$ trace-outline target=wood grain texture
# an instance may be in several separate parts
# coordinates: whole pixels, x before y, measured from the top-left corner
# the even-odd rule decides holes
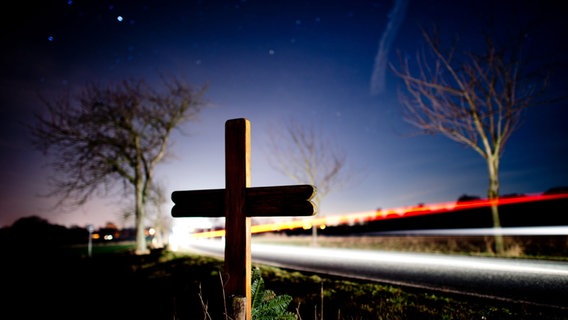
[[[251,256],[250,247],[251,233],[250,229],[251,225],[250,218],[245,215],[245,189],[251,185],[250,162],[250,122],[246,119],[235,119],[226,121],[225,132],[225,168],[226,172],[225,207],[226,228],[225,247],[225,272],[229,275],[224,288],[226,293],[229,297],[246,297],[246,319],[251,320]]]

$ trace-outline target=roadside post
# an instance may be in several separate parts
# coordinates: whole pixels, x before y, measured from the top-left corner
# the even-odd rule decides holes
[[[225,240],[224,271],[227,275],[224,290],[231,303],[230,310],[232,318],[236,320],[251,320],[251,252],[250,248],[251,232],[251,217],[286,216],[314,216],[318,210],[312,200],[317,192],[315,186],[309,185],[301,185],[266,187],[251,187],[251,166],[250,123],[248,119],[240,118],[226,121],[225,126],[225,189],[200,190],[188,191],[174,191],[171,197],[174,204],[171,213],[173,217],[225,217]]]
[[[92,235],[94,231],[94,226],[91,224],[90,223],[87,227],[88,233],[88,257],[91,257],[92,255]]]

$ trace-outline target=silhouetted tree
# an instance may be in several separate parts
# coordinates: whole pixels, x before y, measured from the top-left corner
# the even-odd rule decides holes
[[[351,177],[346,171],[346,155],[335,143],[326,137],[314,126],[304,126],[292,118],[278,125],[274,126],[269,133],[268,156],[269,165],[297,183],[317,186],[317,193],[312,201],[318,207],[324,197],[332,191],[343,187]],[[312,228],[313,242],[317,235],[317,226],[313,225]]]
[[[204,106],[203,97],[205,86],[197,90],[178,77],[161,77],[161,87],[157,88],[143,80],[125,80],[114,85],[104,86],[93,82],[87,85],[75,95],[70,93],[53,100],[41,98],[47,108],[46,113],[37,115],[37,122],[29,127],[32,134],[34,146],[43,152],[52,156],[50,166],[55,170],[50,180],[53,191],[47,195],[59,197],[58,205],[82,205],[93,195],[99,192],[107,196],[119,182],[123,191],[134,196],[134,205],[136,236],[136,254],[148,253],[144,231],[146,201],[154,176],[155,167],[166,157],[172,132],[181,125],[196,118]]]
[[[568,193],[568,186],[559,186],[557,187],[553,187],[548,189],[543,193],[546,195],[557,194]]]
[[[462,202],[466,202],[476,200],[481,200],[481,197],[473,195],[462,194],[457,200],[458,203]]]
[[[413,60],[401,58],[400,68],[391,66],[395,74],[403,80],[405,90],[400,92],[400,97],[404,110],[404,118],[411,124],[422,130],[426,134],[440,134],[469,147],[482,156],[486,163],[489,176],[488,198],[493,199],[499,197],[499,173],[501,156],[513,132],[518,129],[525,109],[537,103],[543,103],[534,98],[543,93],[547,83],[546,76],[535,80],[523,66],[522,54],[525,32],[520,32],[511,43],[498,38],[494,33],[488,32],[484,35],[485,45],[478,53],[469,48],[464,52],[460,52],[456,43],[445,47],[438,31],[422,31],[428,48],[419,52]],[[492,205],[493,228],[500,229],[501,225],[497,205]],[[497,232],[495,250],[501,254],[504,250],[502,236]]]

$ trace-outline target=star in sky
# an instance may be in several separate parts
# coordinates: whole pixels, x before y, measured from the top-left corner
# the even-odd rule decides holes
[[[3,10],[1,34],[3,41],[0,80],[1,125],[0,130],[0,178],[5,182],[0,188],[0,225],[8,225],[21,216],[40,214],[57,223],[103,225],[118,218],[122,206],[114,199],[95,199],[92,203],[72,214],[46,210],[51,202],[36,195],[45,192],[48,170],[44,167],[45,159],[31,147],[22,124],[32,121],[34,113],[43,110],[37,94],[52,97],[79,88],[89,81],[109,83],[131,77],[158,79],[160,73],[185,75],[197,85],[209,84],[207,96],[212,106],[185,130],[191,134],[175,136],[175,157],[161,167],[157,176],[169,190],[223,188],[223,124],[228,119],[245,117],[252,121],[253,186],[292,183],[266,163],[266,133],[273,124],[290,117],[301,119],[307,124],[319,126],[348,153],[349,166],[357,177],[354,184],[330,194],[322,203],[322,214],[339,214],[423,203],[452,201],[464,194],[485,196],[487,188],[487,170],[483,159],[469,149],[441,136],[414,136],[415,129],[402,120],[397,92],[401,84],[386,67],[401,52],[410,58],[425,45],[419,29],[436,23],[449,36],[459,33],[466,49],[473,47],[483,19],[493,18],[497,29],[504,31],[530,20],[532,29],[527,29],[527,57],[531,63],[540,63],[551,70],[551,91],[566,91],[566,44],[567,22],[559,5],[547,2],[521,1],[309,1],[85,1],[67,1],[15,2],[11,10]],[[522,128],[513,135],[502,158],[501,189],[504,194],[543,192],[549,188],[568,184],[568,145],[565,106],[556,104],[528,110]]]

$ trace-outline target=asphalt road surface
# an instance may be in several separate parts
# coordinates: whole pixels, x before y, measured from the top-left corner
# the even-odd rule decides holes
[[[508,259],[485,257],[456,256],[416,253],[403,253],[368,250],[341,249],[259,244],[251,245],[252,258],[254,262],[299,270],[375,281],[392,284],[498,299],[523,303],[564,308],[568,311],[568,263],[542,260]],[[200,240],[190,243],[191,250],[223,257],[224,241],[216,240]]]

